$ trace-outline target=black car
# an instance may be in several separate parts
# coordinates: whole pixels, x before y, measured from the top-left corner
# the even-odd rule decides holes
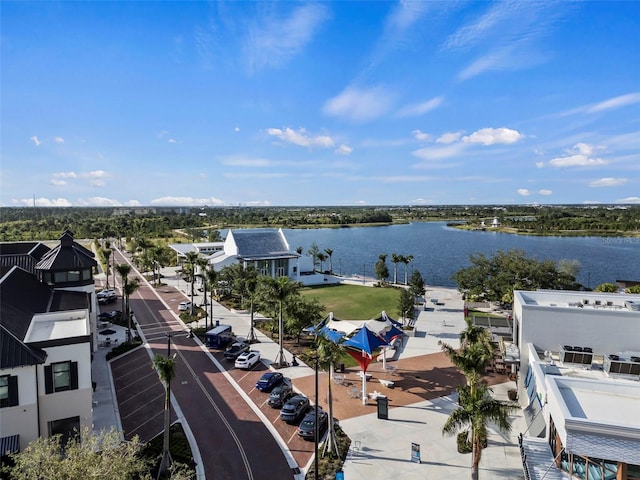
[[[269,392],[276,386],[282,383],[284,377],[282,373],[278,372],[265,372],[256,384],[256,388],[261,391],[265,392]]]
[[[112,310],[114,311],[100,313],[98,316],[98,320],[103,321],[109,321],[111,322],[120,320],[122,315],[122,312],[118,310]]]
[[[285,403],[293,394],[293,390],[291,386],[287,383],[283,382],[272,390],[269,396],[268,404],[273,408],[281,408]]]
[[[224,353],[225,359],[230,360],[234,360],[240,355],[250,350],[250,345],[246,343],[242,342],[234,342]]]
[[[310,412],[306,414],[299,426],[298,435],[307,440],[315,440],[315,408],[312,408]],[[319,423],[318,438],[320,441],[328,428],[328,414],[319,408],[318,415]]]
[[[292,424],[298,423],[307,411],[309,407],[310,403],[307,397],[301,395],[297,395],[292,397],[285,403],[280,412],[280,418],[287,423]]]

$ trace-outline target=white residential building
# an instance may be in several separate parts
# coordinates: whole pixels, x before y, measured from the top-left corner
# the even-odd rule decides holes
[[[91,428],[93,423],[91,361],[96,342],[96,314],[98,306],[95,293],[93,271],[97,264],[91,252],[74,241],[71,232],[66,231],[60,239],[60,244],[52,249],[35,242],[0,243],[0,455],[22,449],[38,437],[59,434],[66,438],[83,427]]]

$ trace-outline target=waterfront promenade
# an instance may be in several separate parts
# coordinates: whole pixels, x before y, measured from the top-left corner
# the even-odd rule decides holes
[[[375,362],[370,369],[373,377],[367,384],[368,392],[379,391],[389,398],[389,418],[385,421],[377,418],[375,402],[370,401],[364,406],[360,398],[350,398],[347,385],[334,385],[334,414],[353,443],[344,466],[345,478],[368,480],[400,475],[408,479],[439,478],[469,478],[471,457],[457,453],[455,437],[442,437],[441,428],[448,415],[456,407],[456,397],[452,390],[459,381],[441,352],[439,339],[457,347],[458,334],[464,327],[461,299],[455,289],[427,287],[426,298],[439,300],[432,310],[419,312],[416,324],[416,335],[405,339],[394,358],[387,361],[384,370],[382,362]],[[527,429],[520,411],[513,415],[513,432],[505,436],[491,428],[488,448],[484,450],[480,467],[481,475],[490,478],[519,478],[523,474],[516,440],[517,434]],[[94,375],[100,379],[94,400],[94,423],[96,428],[114,426],[121,429],[119,411],[111,381],[111,373],[101,349],[97,353],[94,363]],[[300,361],[298,365],[279,370],[292,379],[295,389],[314,399],[314,370]],[[214,321],[232,324],[236,334],[246,336],[249,330],[249,316],[241,312],[233,312],[214,302]],[[188,284],[179,278],[175,269],[165,268],[162,272],[166,286],[161,290],[182,292],[183,299],[187,299]],[[259,342],[254,347],[260,351],[265,364],[269,365],[275,358],[279,348],[267,337],[259,333]],[[506,399],[506,391],[515,385],[505,378],[490,378],[497,398]],[[411,461],[411,444],[420,445],[421,463]],[[298,456],[300,468],[304,471],[312,462],[312,457]],[[356,369],[345,373],[344,378],[356,385]],[[395,388],[386,388],[379,380],[391,379],[396,381]],[[326,387],[326,374],[321,374],[320,385]],[[184,419],[179,406],[174,403],[178,417]],[[319,402],[321,406],[327,400],[321,391]],[[203,301],[201,294],[195,298],[197,304]],[[199,478],[206,478],[206,472],[199,471]],[[200,452],[194,449],[197,464]],[[169,304],[175,312],[178,305]],[[286,444],[285,439],[279,439],[280,444]],[[118,329],[116,336],[125,334]]]

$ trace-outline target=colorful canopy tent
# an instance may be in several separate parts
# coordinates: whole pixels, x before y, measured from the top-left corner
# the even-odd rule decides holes
[[[363,404],[366,404],[366,371],[369,365],[379,354],[379,348],[389,344],[380,336],[365,326],[356,334],[352,337],[344,341],[342,344],[348,354],[352,356],[358,363],[362,370],[362,398]]]
[[[323,327],[323,328],[319,330],[318,334],[321,335],[335,343],[340,343],[341,339],[345,336],[345,332],[339,332],[331,329],[327,327]]]

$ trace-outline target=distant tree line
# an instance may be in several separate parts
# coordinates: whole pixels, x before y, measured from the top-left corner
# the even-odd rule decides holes
[[[482,220],[497,218],[502,226],[529,234],[596,235],[629,235],[640,236],[640,205],[562,206],[470,206],[458,206],[336,207],[186,207],[179,208],[161,207],[131,209],[112,207],[0,207],[0,241],[39,240],[55,240],[64,229],[72,229],[76,238],[138,237],[157,238],[169,238],[181,235],[189,240],[211,240],[220,229],[246,227],[294,228],[299,227],[343,227],[365,225],[383,225],[421,221],[447,221],[477,226]]]

